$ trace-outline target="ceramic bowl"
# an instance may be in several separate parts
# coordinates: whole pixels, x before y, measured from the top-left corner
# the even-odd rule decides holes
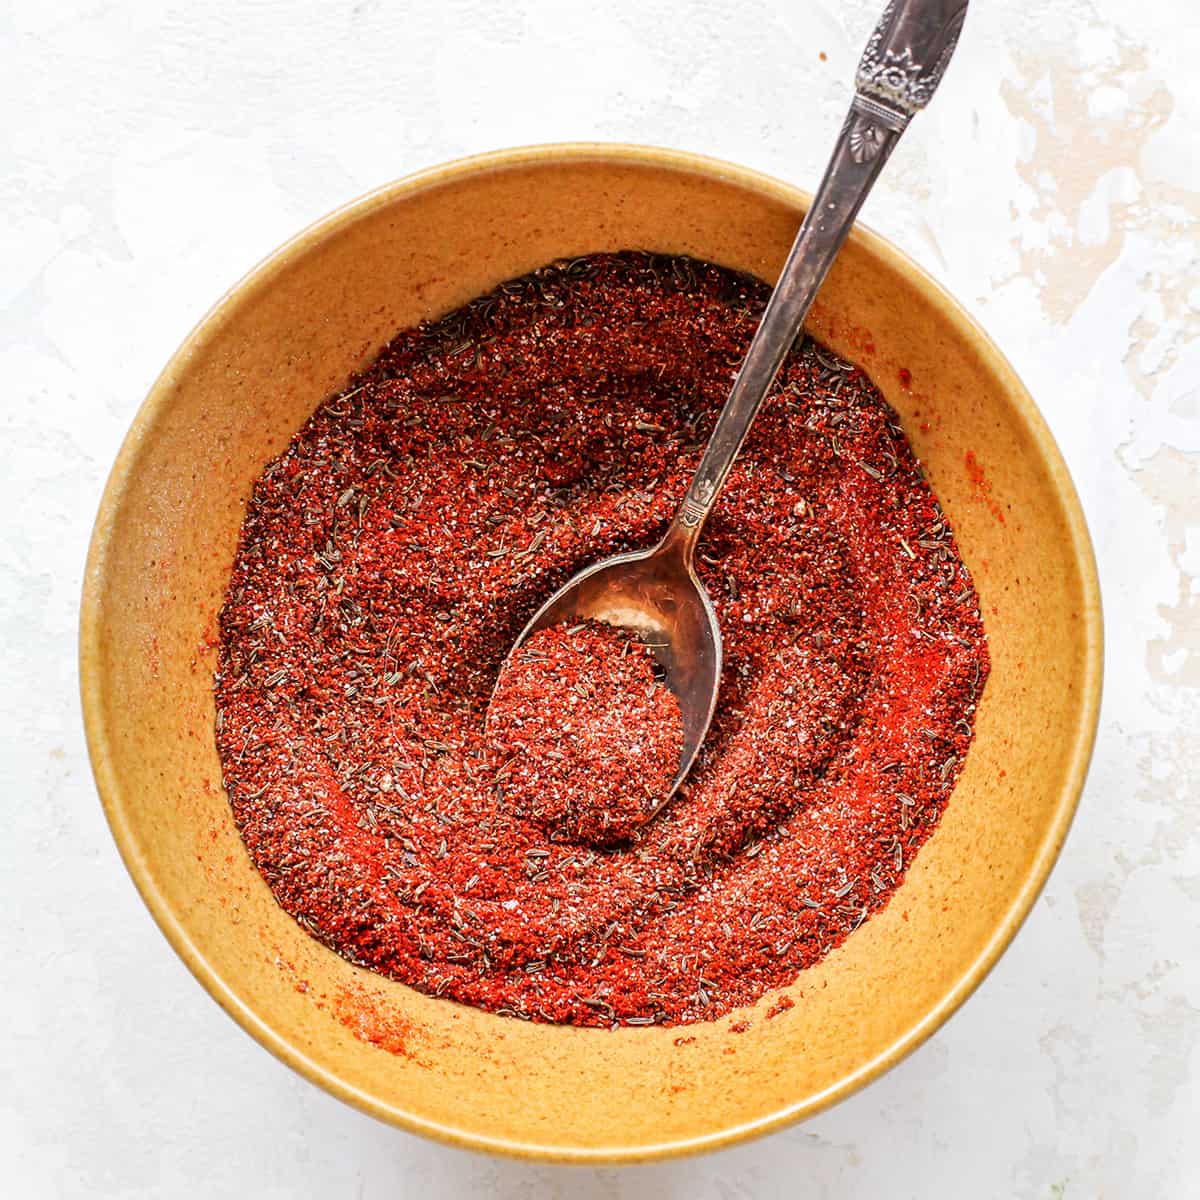
[[[719,1146],[809,1115],[860,1087],[925,1040],[978,985],[1026,916],[1056,857],[1080,795],[1096,726],[1101,670],[1101,620],[1095,567],[1083,516],[1064,463],[1033,402],[997,348],[946,293],[883,239],[859,229],[848,242],[808,320],[812,333],[868,372],[896,410],[952,522],[980,595],[994,665],[978,715],[977,738],[944,818],[889,906],[785,991],[796,1005],[778,1019],[760,1019],[779,993],[711,1024],[609,1031],[526,1024],[428,997],[352,966],[317,943],[277,907],[242,846],[223,789],[213,736],[213,634],[247,496],[256,477],[319,403],[402,327],[442,313],[506,280],[559,257],[630,247],[689,254],[774,279],[807,203],[803,192],[725,163],[660,150],[575,144],[504,152],[453,163],[385,187],[324,219],[280,249],[221,299],[174,355],[141,408],[117,460],[101,504],[87,566],[81,621],[82,697],[92,764],[110,824],[131,875],[170,942],[213,997],[266,1048],[330,1092],[389,1122],[469,1147],[567,1161],[639,1160]]]

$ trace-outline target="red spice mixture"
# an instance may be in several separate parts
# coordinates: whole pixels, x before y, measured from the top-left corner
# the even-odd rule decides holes
[[[658,677],[652,650],[629,631],[590,621],[573,626],[555,625],[535,632],[504,664],[488,712],[486,726],[498,794],[516,815],[537,824],[554,840],[573,840],[608,848],[629,839],[667,796],[682,759],[683,723],[678,700]]]
[[[891,411],[861,372],[809,341],[791,353],[708,526],[697,565],[721,620],[725,654],[720,703],[704,749],[681,793],[656,817],[607,852],[548,829],[509,799],[484,735],[484,716],[501,663],[527,618],[577,568],[657,539],[681,497],[769,294],[763,283],[698,261],[631,252],[576,259],[510,282],[439,321],[400,334],[346,391],[323,404],[254,487],[221,621],[216,734],[232,809],[249,852],[279,901],[309,932],[348,958],[427,992],[527,1019],[604,1025],[682,1022],[714,1018],[795,979],[888,901],[944,809],[966,753],[989,662],[976,594],[947,524]]]

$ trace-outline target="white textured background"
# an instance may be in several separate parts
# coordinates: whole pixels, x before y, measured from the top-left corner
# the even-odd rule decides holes
[[[1011,356],[1045,413],[1075,474],[1097,544],[1108,620],[1108,681],[1098,748],[1080,815],[1045,894],[1005,959],[948,1028],[890,1074],[832,1111],[764,1141],[697,1160],[619,1171],[570,1171],[491,1160],[425,1143],[347,1109],[272,1060],[218,1010],[175,958],[136,897],[105,826],[84,754],[74,679],[77,599],[89,528],[105,475],[134,411],[165,359],[212,301],[260,257],[307,222],[378,183],[466,152],[555,139],[640,140],[721,155],[811,187],[842,117],[853,67],[880,0],[448,3],[20,0],[0,6],[0,542],[1,832],[0,837],[0,1193],[24,1197],[560,1196],[711,1200],[739,1197],[1194,1197],[1200,1195],[1200,736],[1200,21],[1190,0],[975,0],[957,58],[933,107],[909,132],[863,216],[950,286]]]

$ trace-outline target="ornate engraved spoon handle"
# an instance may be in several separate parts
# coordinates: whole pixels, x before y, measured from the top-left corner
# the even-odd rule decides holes
[[[796,238],[752,342],[685,497],[667,535],[690,564],[699,535],[754,418],[795,339],[812,302],[871,187],[911,117],[928,102],[941,79],[956,44],[967,7],[967,0],[891,0],[868,42],[856,74],[856,94],[821,183]]]

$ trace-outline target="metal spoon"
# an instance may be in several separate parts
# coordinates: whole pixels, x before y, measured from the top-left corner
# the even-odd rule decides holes
[[[722,638],[714,610],[692,564],[700,534],[752,423],[799,332],[812,301],[888,156],[913,115],[928,103],[953,53],[967,8],[967,0],[891,0],[868,42],[856,72],[854,99],[828,165],[684,499],[664,537],[653,549],[614,556],[578,573],[539,609],[517,638],[514,651],[541,627],[588,618],[635,631],[650,645],[681,708],[685,735],[679,768],[670,790],[653,811],[667,803],[688,773],[707,733],[716,704],[722,661]]]

